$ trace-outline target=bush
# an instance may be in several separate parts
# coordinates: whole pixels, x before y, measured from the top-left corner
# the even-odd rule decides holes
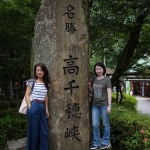
[[[142,115],[138,113],[135,111],[130,111],[133,109],[130,109],[136,106],[136,101],[133,96],[129,95],[125,95],[124,98],[124,106],[121,106],[113,103],[112,111],[110,115],[111,129],[111,141],[113,149],[114,150],[150,150],[150,125],[149,127],[150,121],[150,116]],[[25,115],[22,115],[18,113],[18,109],[12,109],[10,110],[0,110],[0,149],[3,149],[5,146],[7,141],[12,139],[16,140],[20,138],[22,138],[26,136],[27,128],[27,120]],[[112,97],[115,97],[115,93],[114,96],[112,93]]]
[[[5,110],[13,108],[18,108],[18,110],[22,102],[22,100],[18,100],[20,101],[1,101],[0,104],[0,110]]]
[[[138,102],[136,98],[134,96],[123,93],[123,97],[121,105],[118,101],[118,105],[124,106],[126,108],[133,111],[136,111],[137,106]],[[116,95],[117,93],[116,92],[112,92],[112,102],[115,103],[116,101]],[[120,97],[120,92],[119,95]]]
[[[150,150],[150,125],[149,127],[150,121],[150,116],[142,115],[135,112],[130,111],[122,106],[117,106],[113,105],[112,110],[112,112],[110,116],[111,126],[111,140],[113,147],[113,149],[122,150]]]
[[[112,96],[111,94],[112,98],[112,102],[116,102],[116,92],[112,92]]]
[[[13,109],[15,110],[8,110],[3,111],[2,115],[1,113],[0,116],[0,134],[1,132],[0,137],[0,149],[3,149],[5,147],[6,143],[9,140],[13,140],[11,139],[17,140],[17,139],[25,137],[27,132],[27,120],[25,115],[22,115],[18,113],[18,109]],[[2,110],[0,111],[2,112]]]
[[[4,101],[6,102],[0,102],[0,108],[1,110],[5,110],[9,108],[9,106],[8,102]]]
[[[11,101],[13,102],[9,102],[9,107],[18,107],[18,101]]]
[[[129,109],[133,111],[136,111],[137,106],[138,102],[136,98],[131,95],[124,94],[123,100],[121,105],[125,106],[124,107]]]
[[[18,93],[19,97],[17,98],[22,99],[23,99],[23,98],[25,94],[25,92],[21,91],[19,92]]]

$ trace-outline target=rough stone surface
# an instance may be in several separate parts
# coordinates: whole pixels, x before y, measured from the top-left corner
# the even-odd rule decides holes
[[[112,148],[111,142],[107,147],[106,150],[111,150]]]
[[[20,139],[16,141],[15,140],[7,141],[6,145],[5,150],[25,150],[25,146],[26,138],[21,138],[23,139]]]
[[[20,138],[22,139],[18,139],[17,141],[24,146],[26,145],[26,138]]]
[[[39,11],[36,21],[35,28],[35,34],[33,42],[33,50],[34,54],[33,58],[34,64],[41,62],[45,64],[48,68],[50,75],[51,80],[49,94],[49,109],[50,113],[49,124],[50,146],[52,150],[89,150],[89,116],[88,85],[87,87],[89,72],[89,51],[88,44],[89,40],[88,33],[88,13],[87,15],[88,9],[88,0],[42,0],[42,4]],[[63,67],[72,67],[73,65],[75,70],[79,67],[77,74],[72,70],[72,73],[68,73],[66,68],[66,75]],[[70,89],[66,90],[63,88],[69,88],[72,84],[72,87],[78,86],[78,88],[72,88],[72,95]],[[68,17],[68,13],[72,13],[75,15],[72,19]],[[72,33],[71,34],[71,26],[77,30]],[[68,64],[66,59],[71,59]],[[78,58],[76,59],[72,59],[73,58]]]
[[[13,141],[8,141],[6,145],[6,149],[4,150],[25,150],[26,142],[26,138],[21,138],[23,139],[20,139],[16,141],[12,140]],[[111,150],[112,148],[111,142],[107,147],[106,150]]]

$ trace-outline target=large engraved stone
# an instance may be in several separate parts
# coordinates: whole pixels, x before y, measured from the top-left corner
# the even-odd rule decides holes
[[[36,20],[35,30],[35,34],[33,42],[33,58],[34,64],[41,62],[45,64],[48,68],[50,75],[51,80],[49,94],[49,106],[50,116],[49,120],[50,146],[51,150],[89,150],[89,110],[88,93],[88,89],[87,82],[88,84],[89,66],[89,60],[88,39],[89,41],[88,32],[88,16],[87,12],[88,8],[88,0],[43,0]]]

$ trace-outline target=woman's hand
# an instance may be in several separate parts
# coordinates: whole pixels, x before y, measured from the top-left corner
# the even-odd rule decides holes
[[[89,81],[88,84],[89,87],[91,87],[91,81]]]
[[[91,84],[92,84],[90,80],[88,83],[88,90],[89,88],[90,92],[93,92],[93,88],[91,88]]]
[[[28,110],[30,110],[31,104],[29,105],[27,105]]]
[[[108,115],[111,111],[111,107],[112,106],[108,105],[107,109],[107,113]]]
[[[49,112],[46,108],[46,118],[49,118]]]

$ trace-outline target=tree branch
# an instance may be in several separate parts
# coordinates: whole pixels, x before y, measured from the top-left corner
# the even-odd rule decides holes
[[[111,77],[112,85],[113,87],[116,84],[120,77],[127,68],[127,67],[130,63],[130,61],[134,54],[135,49],[139,42],[139,38],[141,30],[142,30],[142,26],[144,22],[144,20],[147,16],[147,12],[146,12],[139,14],[136,20],[133,30],[131,31],[129,39],[127,43],[124,48],[123,52],[120,56],[114,73],[112,79]]]
[[[94,0],[89,0],[89,9],[92,7]]]

